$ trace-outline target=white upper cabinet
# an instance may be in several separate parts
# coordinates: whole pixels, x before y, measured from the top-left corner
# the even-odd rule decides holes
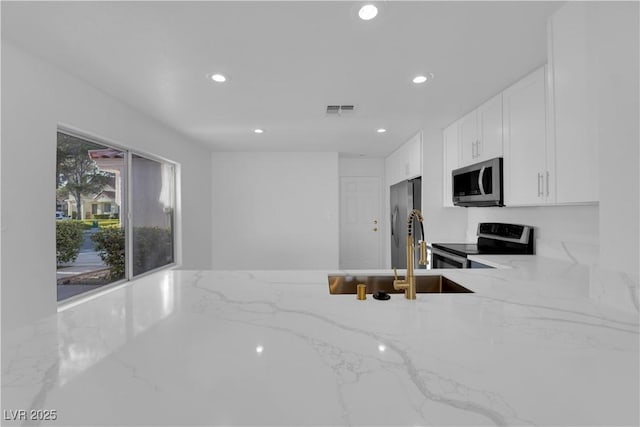
[[[621,67],[631,62],[628,57],[637,53],[637,49],[602,41],[618,31],[619,20],[607,16],[608,8],[622,8],[624,4],[597,2],[567,2],[548,20],[548,65],[537,70],[462,118],[457,122],[459,167],[504,155],[504,176],[505,206],[595,203],[599,201],[599,184],[598,165],[601,161],[597,147],[604,147],[602,138],[610,138],[597,126],[600,121],[622,114],[629,109],[606,107],[617,102],[609,96],[611,86],[625,84],[618,82]],[[455,131],[447,127],[444,137],[445,150],[443,183],[445,192],[444,206],[449,206],[451,156],[447,153],[455,151]]]
[[[478,127],[479,139],[476,150],[476,157],[478,162],[501,156],[503,155],[503,95],[499,94],[482,105],[478,110]]]
[[[465,116],[458,122],[459,128],[459,139],[461,159],[460,165],[464,166],[475,163],[476,155],[476,148],[478,140],[477,121],[477,110],[475,110]]]
[[[568,2],[551,17],[548,24],[549,98],[551,138],[555,138],[556,183],[557,187],[557,203],[575,203],[594,202],[598,200],[597,105],[595,95],[598,82],[593,70],[598,50],[594,43],[598,31],[616,31],[616,28],[600,28],[602,25],[590,25],[589,17],[592,6],[585,2]]]
[[[401,181],[414,178],[422,175],[422,134],[420,131],[394,152],[385,159],[385,171],[387,183],[392,185]]]
[[[553,162],[550,158],[553,150],[547,146],[546,107],[546,78],[545,67],[541,67],[503,92],[504,105],[504,132],[505,136],[504,155],[504,178],[505,206],[513,206],[540,205],[553,202]]]
[[[452,194],[452,170],[456,169],[460,167],[459,152],[459,123],[457,122],[447,127],[443,132],[443,206],[446,207],[453,207]]]
[[[461,166],[465,166],[492,158],[502,156],[503,152],[502,105],[502,94],[499,94],[462,118],[459,122],[459,138],[461,157]]]

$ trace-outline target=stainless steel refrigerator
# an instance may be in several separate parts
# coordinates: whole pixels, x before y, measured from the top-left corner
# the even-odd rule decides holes
[[[390,187],[391,250],[391,268],[405,269],[407,265],[406,255],[407,233],[407,218],[411,209],[421,209],[421,177],[401,182]],[[414,268],[427,268],[418,264],[419,251],[415,251]],[[414,243],[416,246],[420,238],[419,232],[414,232]],[[414,230],[419,230],[419,227],[414,227]]]

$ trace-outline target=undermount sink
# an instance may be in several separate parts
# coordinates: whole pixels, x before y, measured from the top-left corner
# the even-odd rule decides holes
[[[403,290],[397,290],[393,288],[394,276],[388,275],[383,276],[381,275],[372,276],[366,275],[330,275],[328,278],[330,294],[357,294],[357,284],[365,284],[367,294],[371,294],[380,291],[388,293],[403,293]],[[472,293],[474,292],[441,275],[421,275],[416,277],[416,293]]]

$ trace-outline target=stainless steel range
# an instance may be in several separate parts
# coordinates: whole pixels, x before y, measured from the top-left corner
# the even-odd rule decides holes
[[[468,255],[489,254],[534,254],[534,227],[525,225],[498,223],[479,223],[477,231],[477,244],[459,243],[433,243],[431,251],[431,268],[476,268],[484,266],[468,259]]]

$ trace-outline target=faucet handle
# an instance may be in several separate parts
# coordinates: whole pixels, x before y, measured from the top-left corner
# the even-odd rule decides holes
[[[395,280],[398,280],[398,276],[397,271],[395,267],[392,267],[394,274]]]
[[[422,240],[421,242],[420,240],[420,253],[419,264],[422,265],[427,265],[428,263],[426,246],[426,242]]]

